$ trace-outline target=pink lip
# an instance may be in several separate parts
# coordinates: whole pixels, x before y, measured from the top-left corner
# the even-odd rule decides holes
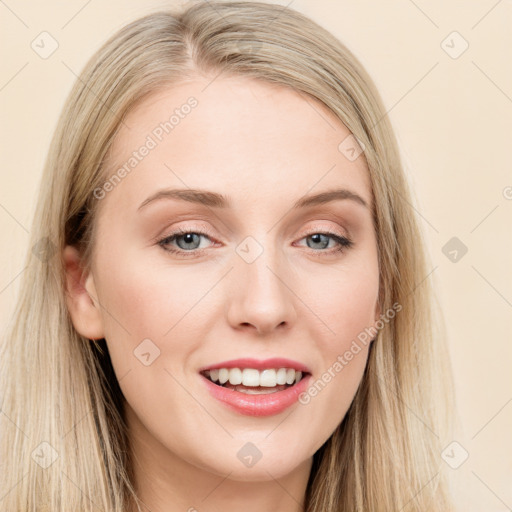
[[[302,371],[304,373],[311,373],[311,370],[303,364],[286,358],[272,358],[264,360],[260,360],[249,358],[243,358],[241,359],[231,360],[218,363],[202,368],[198,371],[202,372],[206,370],[225,368],[238,368],[242,369],[247,368],[251,368],[261,370],[272,368],[278,369],[281,368],[292,368],[298,371]]]
[[[202,374],[201,377],[212,396],[232,409],[242,414],[250,416],[268,416],[278,414],[297,402],[299,395],[306,390],[312,374],[309,374],[304,377],[296,384],[284,390],[267,394],[251,395],[220,386],[215,384]],[[294,367],[290,364],[278,366],[281,367]],[[216,365],[213,369],[217,367],[227,367]],[[256,368],[253,366],[245,366],[247,367]],[[240,367],[236,365],[232,367]]]

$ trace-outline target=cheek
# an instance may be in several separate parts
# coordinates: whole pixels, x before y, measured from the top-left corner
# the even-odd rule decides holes
[[[140,254],[126,252],[122,257],[108,256],[104,258],[99,277],[100,285],[98,292],[104,306],[103,317],[107,332],[114,334],[120,330],[129,331],[132,338],[145,337],[161,339],[205,292],[197,281],[190,282],[190,272],[183,272],[182,268],[171,269],[149,260],[141,258]]]
[[[140,253],[127,251],[122,254],[104,253],[100,264],[98,295],[102,303],[102,315],[108,347],[116,374],[119,379],[129,371],[131,378],[139,372],[144,372],[140,379],[146,378],[148,382],[139,381],[139,387],[135,392],[141,394],[145,386],[157,385],[153,379],[170,379],[165,371],[160,377],[156,377],[165,367],[174,375],[181,376],[186,364],[208,334],[207,322],[221,314],[213,313],[211,301],[215,300],[216,294],[208,294],[218,279],[213,268],[205,270],[201,276],[196,270],[191,270],[179,265],[172,267],[161,258],[141,257]],[[149,368],[143,365],[150,361]]]
[[[359,263],[327,269],[324,274],[314,276],[303,282],[304,286],[301,294],[306,298],[306,302],[312,312],[318,319],[325,334],[320,338],[323,344],[322,352],[331,356],[343,349],[365,329],[371,326],[375,321],[379,287],[379,276],[377,262],[367,260],[366,264]]]
[[[155,429],[166,421],[166,415],[172,414],[172,410],[188,402],[189,398],[171,376],[183,379],[183,369],[202,338],[199,332],[195,331],[201,324],[197,317],[201,312],[201,308],[192,308],[206,292],[199,287],[190,285],[190,274],[178,268],[171,271],[154,265],[132,253],[126,252],[122,257],[118,255],[104,258],[99,280],[98,296],[101,297],[106,340],[113,367],[126,400],[137,412],[138,417],[150,420]],[[166,406],[154,406],[163,396],[167,396]],[[181,427],[184,432],[191,428],[184,417]],[[172,392],[169,396],[162,390]]]
[[[370,328],[374,325],[379,286],[378,264],[376,259],[366,259],[365,264],[346,265],[335,270],[330,269],[321,281],[316,278],[315,283],[324,282],[324,286],[312,286],[313,282],[306,281],[302,294],[308,298],[307,303],[318,319],[316,334],[311,333],[321,357],[321,363],[301,403],[323,413],[317,416],[324,418],[325,423],[318,423],[315,428],[324,429],[327,433],[331,432],[344,417],[353,399],[365,371],[370,343],[376,333]]]
[[[135,358],[140,346],[149,349],[152,359],[162,350],[161,341],[162,335],[177,321],[169,313],[169,309],[164,313],[162,305],[171,301],[176,304],[175,291],[160,280],[133,254],[128,251],[118,254],[114,251],[98,252],[97,265],[97,291],[101,306],[105,337],[116,373],[119,377],[135,367],[141,366]],[[146,340],[152,340],[149,344]]]

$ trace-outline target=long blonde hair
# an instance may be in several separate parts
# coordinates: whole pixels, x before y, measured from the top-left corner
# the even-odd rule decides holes
[[[315,455],[305,498],[306,512],[441,511],[452,510],[440,452],[449,441],[452,384],[444,337],[443,321],[433,295],[428,257],[412,205],[413,198],[403,170],[391,125],[373,81],[353,54],[330,33],[291,8],[256,2],[192,2],[183,11],[154,13],[134,21],[114,35],[91,57],[67,100],[51,144],[42,179],[25,271],[13,320],[2,344],[0,387],[2,398],[0,512],[128,511],[137,502],[120,391],[104,340],[92,342],[75,332],[65,303],[65,274],[61,253],[66,244],[78,246],[88,264],[94,241],[94,223],[98,203],[92,192],[105,181],[104,161],[126,114],[147,95],[195,76],[241,75],[289,87],[326,105],[363,145],[374,199],[374,222],[379,254],[381,311],[400,303],[402,309],[379,333],[371,348],[362,382],[343,422]]]

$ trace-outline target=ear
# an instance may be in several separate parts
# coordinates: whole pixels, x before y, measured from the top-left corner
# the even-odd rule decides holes
[[[89,339],[99,339],[104,338],[104,332],[102,318],[100,308],[98,301],[92,273],[85,271],[82,265],[79,251],[74,246],[66,246],[62,254],[66,273],[66,300],[68,309],[74,326],[78,333]]]

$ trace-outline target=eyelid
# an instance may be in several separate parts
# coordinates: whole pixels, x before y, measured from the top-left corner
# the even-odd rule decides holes
[[[205,225],[197,224],[192,226],[186,225],[186,226],[168,227],[163,230],[151,240],[155,243],[164,239],[168,238],[172,236],[176,236],[181,233],[187,233],[192,232],[205,235],[213,239],[215,238],[214,232]]]
[[[316,233],[320,233],[331,234],[348,240],[353,242],[353,237],[345,222],[340,219],[318,219],[306,223],[307,227],[301,231],[301,237],[309,236]]]
[[[152,239],[152,242],[156,242],[181,233],[185,233],[194,232],[199,234],[208,235],[209,239],[215,240],[215,236],[212,230],[205,224],[199,225],[185,226],[179,226],[171,230],[171,232],[167,235],[163,235],[159,234]],[[303,230],[300,239],[310,235],[319,233],[332,234],[345,238],[352,239],[349,233],[338,228],[333,228],[329,226],[315,226],[311,228]],[[162,230],[164,233],[168,229]]]
[[[159,238],[156,242],[162,249],[171,254],[175,254],[178,258],[190,259],[201,257],[206,250],[211,247],[196,249],[188,251],[183,249],[173,247],[169,248],[164,247],[168,245],[177,238],[185,234],[194,233],[200,236],[207,238],[215,244],[215,239],[210,235],[209,230],[194,229],[193,227],[181,227],[167,235]],[[339,233],[331,229],[326,229],[318,228],[310,231],[299,237],[297,241],[301,241],[310,236],[317,234],[321,234],[335,241],[336,245],[328,249],[316,250],[310,248],[306,251],[314,257],[322,257],[326,258],[344,254],[347,250],[352,248],[354,244],[353,240],[349,237]]]
[[[302,237],[311,235],[317,233],[324,233],[322,232],[335,234],[338,236],[346,238],[350,238],[349,234],[338,227],[337,228],[329,226],[323,225],[318,226],[314,226],[305,230],[303,235],[301,235]]]

